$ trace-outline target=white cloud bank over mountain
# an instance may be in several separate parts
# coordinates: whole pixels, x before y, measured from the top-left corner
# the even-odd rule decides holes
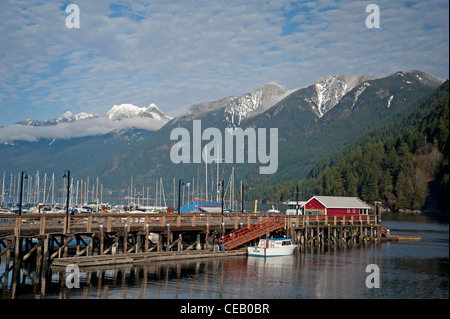
[[[112,121],[104,117],[98,117],[69,123],[60,123],[56,125],[46,126],[34,126],[15,124],[5,127],[0,128],[0,143],[6,143],[19,140],[26,141],[36,141],[43,138],[50,138],[68,139],[88,136],[105,134],[114,130],[128,129],[131,128],[142,129],[154,131],[162,127],[166,123],[161,121],[150,118],[126,118],[119,121]]]
[[[28,119],[15,124],[4,127],[0,127],[0,143],[9,143],[15,141],[36,141],[40,139],[66,139],[105,134],[115,130],[129,129],[132,128],[153,131],[160,129],[163,125],[169,121],[170,117],[161,112],[155,104],[151,104],[147,107],[140,107],[130,104],[114,105],[109,112],[104,116],[98,117],[86,113],[74,114],[67,112],[55,119],[40,121],[36,121]]]

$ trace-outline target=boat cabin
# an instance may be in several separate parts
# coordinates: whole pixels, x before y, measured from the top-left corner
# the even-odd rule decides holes
[[[297,210],[299,215],[303,215],[303,208],[306,202],[304,201],[298,201],[298,210],[297,209],[297,201],[289,201],[288,203],[288,207],[286,211],[286,215],[297,215]]]
[[[291,246],[292,244],[291,239],[281,238],[276,238],[272,239],[269,239],[268,245],[267,248],[274,248],[286,246]],[[259,248],[266,248],[266,239],[260,239],[258,245]]]

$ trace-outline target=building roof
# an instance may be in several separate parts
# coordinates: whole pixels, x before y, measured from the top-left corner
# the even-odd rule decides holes
[[[192,201],[187,203],[180,208],[180,212],[186,213],[185,212],[199,211],[200,209],[200,207],[219,207],[220,210],[221,206],[221,203],[211,202],[192,202]]]
[[[220,205],[220,207],[214,206],[199,206],[199,210],[203,212],[212,213],[220,213],[222,208]]]
[[[370,206],[368,205],[357,197],[350,197],[330,196],[316,196],[312,197],[314,198],[322,204],[327,208],[337,208],[366,209],[370,209]]]

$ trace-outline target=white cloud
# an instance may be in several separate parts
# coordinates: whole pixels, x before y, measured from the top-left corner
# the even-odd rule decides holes
[[[343,1],[288,2],[283,0],[277,1],[122,1],[120,7],[111,6],[107,0],[79,0],[81,19],[81,29],[66,29],[65,23],[66,14],[62,2],[32,0],[28,1],[2,0],[0,4],[0,93],[0,126],[24,119],[23,114],[38,119],[51,118],[67,110],[103,114],[114,104],[129,103],[140,105],[156,103],[165,113],[199,102],[245,93],[273,80],[291,89],[307,85],[331,73],[357,74],[366,73],[380,77],[402,70],[418,69],[443,78],[448,78],[448,3],[444,0],[410,3],[403,1],[379,1],[382,28],[369,30],[365,26],[367,2]]]
[[[113,121],[103,117],[98,117],[67,123],[60,123],[56,125],[46,126],[31,126],[15,124],[5,127],[0,127],[0,143],[5,143],[19,140],[32,142],[41,139],[51,139],[55,138],[62,139],[68,139],[89,136],[105,134],[114,130],[117,130],[133,128],[149,130],[156,130],[162,127],[165,122],[149,118],[125,118],[119,121]]]

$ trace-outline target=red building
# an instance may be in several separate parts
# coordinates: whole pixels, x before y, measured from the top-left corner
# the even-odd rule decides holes
[[[304,215],[367,215],[369,211],[370,206],[365,203],[357,197],[349,197],[327,196],[314,196],[306,202],[303,208]]]

